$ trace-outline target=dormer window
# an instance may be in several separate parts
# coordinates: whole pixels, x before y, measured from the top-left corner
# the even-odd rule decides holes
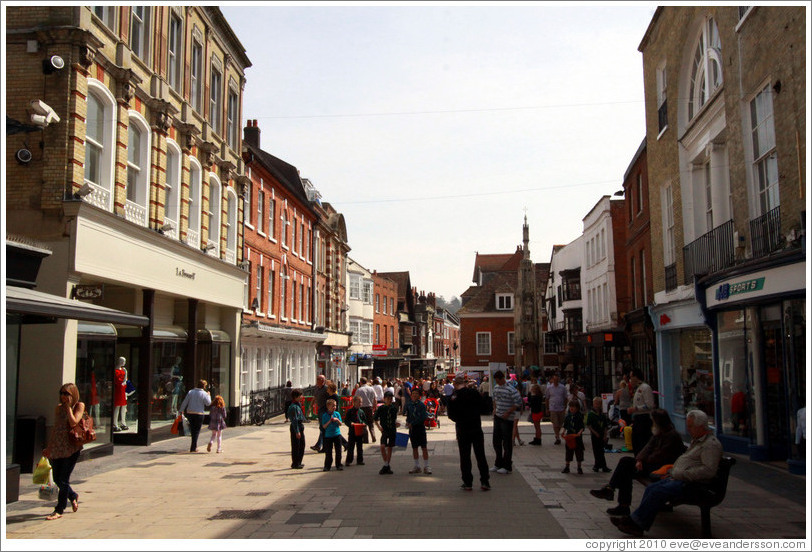
[[[513,310],[513,295],[511,294],[499,293],[501,294],[496,294],[496,310]]]

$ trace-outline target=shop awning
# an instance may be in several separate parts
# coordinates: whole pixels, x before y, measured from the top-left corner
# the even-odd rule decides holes
[[[147,317],[99,306],[25,288],[12,286],[6,286],[6,313],[49,318],[65,318],[97,322],[113,323],[126,325],[143,326],[147,325],[149,321]]]

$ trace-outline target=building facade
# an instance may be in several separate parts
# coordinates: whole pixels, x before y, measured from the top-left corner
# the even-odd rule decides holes
[[[348,365],[355,381],[362,376],[371,377],[374,359],[373,352],[374,337],[373,333],[374,321],[374,284],[372,272],[348,256],[347,263],[346,283],[348,312],[348,326],[351,336]]]
[[[397,377],[399,365],[403,358],[399,344],[399,322],[397,308],[398,289],[396,281],[380,275],[374,270],[372,275],[374,296],[373,335],[373,356],[374,360],[373,371],[374,376],[388,379]]]
[[[87,297],[93,304],[147,317],[150,322],[143,328],[114,324],[82,323],[66,319],[54,324],[23,331],[17,401],[19,414],[46,416],[52,422],[52,391],[41,392],[41,381],[76,382],[83,397],[99,397],[99,443],[145,444],[168,432],[185,392],[203,378],[213,395],[223,395],[233,422],[239,395],[239,328],[246,271],[242,270],[242,194],[247,182],[241,158],[240,120],[245,69],[251,65],[242,46],[217,7],[141,6],[18,6],[7,10],[6,67],[8,80],[7,113],[16,133],[9,137],[7,163],[7,230],[45,242],[54,253],[43,261],[37,288],[64,297]],[[113,405],[112,387],[116,358],[125,357],[126,378],[133,383],[124,404]],[[40,146],[33,154],[27,149],[34,131]],[[47,347],[25,347],[26,343],[48,343]]]
[[[240,405],[249,406],[252,392],[282,387],[289,381],[298,388],[313,384],[316,377],[316,350],[325,338],[325,333],[316,331],[313,316],[314,278],[314,233],[318,218],[296,168],[260,148],[260,130],[255,120],[249,120],[244,132],[243,159],[250,182],[244,196],[245,255],[249,276],[246,286],[241,332],[242,350],[242,368],[240,376]],[[248,409],[243,407],[243,414],[248,415]]]
[[[581,339],[584,329],[581,273],[583,262],[584,247],[582,235],[566,245],[557,245],[553,247],[550,263],[550,271],[545,295],[546,309],[548,320],[548,330],[545,335],[545,370],[559,370],[568,376],[577,377],[581,374],[585,363],[584,350]]]
[[[801,7],[702,7],[658,7],[639,48],[643,55],[646,102],[647,147],[651,210],[652,256],[655,296],[651,312],[657,334],[657,363],[667,406],[682,426],[681,416],[692,407],[708,412],[726,449],[749,454],[754,459],[787,460],[789,468],[797,471],[805,465],[795,437],[799,413],[805,405],[805,260],[806,196],[805,173],[806,69],[805,10]]]

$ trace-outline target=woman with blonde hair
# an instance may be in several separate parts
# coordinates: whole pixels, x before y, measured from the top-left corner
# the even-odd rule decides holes
[[[70,477],[77,461],[82,448],[81,444],[77,445],[69,437],[69,431],[80,422],[85,411],[85,405],[80,400],[78,389],[74,383],[66,383],[59,389],[59,403],[56,407],[53,427],[50,433],[47,446],[42,455],[51,460],[54,481],[59,489],[57,504],[54,512],[47,516],[45,520],[53,520],[61,518],[69,500],[75,513],[78,509],[78,494],[70,487]]]

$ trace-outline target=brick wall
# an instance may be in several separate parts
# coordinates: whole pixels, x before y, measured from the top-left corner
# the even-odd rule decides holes
[[[514,356],[508,354],[508,332],[514,330],[514,322],[512,317],[491,317],[483,316],[475,318],[463,317],[460,322],[460,357],[462,366],[487,366],[489,362],[503,362],[510,366],[514,364]],[[476,355],[476,336],[477,332],[491,332],[491,354],[487,356]]]

